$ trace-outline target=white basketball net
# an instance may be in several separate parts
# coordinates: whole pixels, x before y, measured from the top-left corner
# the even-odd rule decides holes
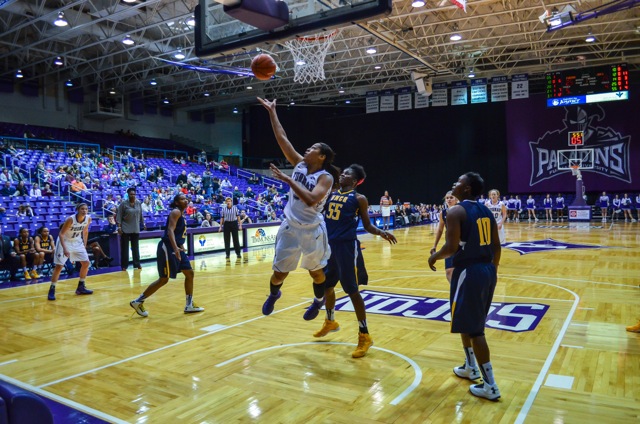
[[[327,34],[318,34],[313,36],[296,38],[285,42],[284,44],[292,54],[294,62],[294,82],[302,83],[312,83],[321,80],[325,80],[324,65],[325,59],[328,52],[333,43],[334,37],[337,33],[337,30]]]

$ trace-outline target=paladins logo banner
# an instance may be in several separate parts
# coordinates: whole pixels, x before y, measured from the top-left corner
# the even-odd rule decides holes
[[[600,107],[588,109],[579,107],[567,109],[563,128],[547,132],[535,142],[529,142],[532,162],[530,180],[530,186],[533,187],[543,181],[572,171],[558,169],[558,164],[568,169],[569,165],[563,155],[559,154],[559,150],[569,150],[568,143],[568,131],[584,131],[584,145],[577,150],[593,149],[593,169],[583,168],[582,173],[595,173],[627,183],[631,183],[630,156],[630,136],[621,134],[610,127],[597,125],[606,118],[604,110]]]
[[[362,290],[361,294],[364,300],[367,313],[390,315],[401,317],[450,322],[451,318],[450,303],[448,299],[424,297],[367,290]],[[486,323],[486,327],[515,332],[533,331],[549,309],[548,305],[533,303],[511,303],[493,302],[488,315]],[[339,311],[355,311],[349,297],[346,296],[336,300],[335,309]]]

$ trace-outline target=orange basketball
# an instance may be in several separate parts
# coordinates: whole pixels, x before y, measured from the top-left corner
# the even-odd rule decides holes
[[[259,54],[252,60],[251,65],[251,69],[257,79],[262,80],[269,80],[275,74],[277,67],[276,63],[270,55],[266,54]]]

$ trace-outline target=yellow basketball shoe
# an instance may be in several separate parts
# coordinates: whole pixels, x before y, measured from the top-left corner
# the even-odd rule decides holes
[[[356,348],[352,353],[352,358],[359,358],[364,357],[367,353],[369,349],[373,345],[373,341],[368,333],[359,333],[359,339],[358,344]]]
[[[626,331],[630,332],[639,333],[640,333],[640,319],[635,325],[626,327]]]
[[[323,337],[327,335],[327,334],[331,332],[335,332],[339,331],[340,327],[338,322],[336,321],[331,321],[327,319],[325,319],[324,323],[321,329],[313,334],[314,337]]]

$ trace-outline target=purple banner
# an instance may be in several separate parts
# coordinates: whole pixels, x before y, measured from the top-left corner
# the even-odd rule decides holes
[[[613,191],[634,193],[640,190],[640,149],[633,147],[633,143],[638,144],[637,136],[640,132],[640,121],[636,116],[640,106],[640,99],[632,94],[629,101],[612,102],[555,108],[547,108],[545,96],[536,96],[507,104],[508,171],[509,193],[575,192],[575,179],[570,170],[558,169],[558,165],[567,168],[566,157],[559,151],[592,149],[593,156],[592,169],[581,169],[583,183],[587,192]],[[568,132],[584,131],[584,145],[576,147],[568,145]]]
[[[449,299],[423,297],[419,296],[380,292],[362,289],[361,294],[365,303],[367,314],[380,314],[404,317],[450,322],[451,316]],[[486,322],[486,326],[491,328],[515,332],[533,331],[549,309],[548,305],[533,303],[514,303],[492,302]],[[346,296],[336,300],[335,309],[339,311],[355,311],[349,297]]]

